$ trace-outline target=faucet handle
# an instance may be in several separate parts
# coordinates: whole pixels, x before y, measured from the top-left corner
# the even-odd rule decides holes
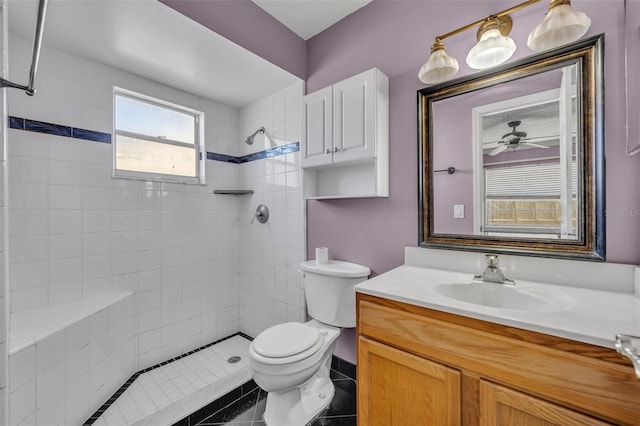
[[[485,261],[490,268],[494,268],[498,267],[499,261],[499,256],[496,254],[486,254],[485,257]]]

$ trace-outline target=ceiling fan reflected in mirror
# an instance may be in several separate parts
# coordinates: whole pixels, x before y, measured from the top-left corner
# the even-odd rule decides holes
[[[517,127],[521,124],[521,120],[516,120],[507,123],[508,127],[510,127],[512,131],[502,136],[501,141],[493,142],[496,144],[494,149],[487,154],[491,156],[495,156],[508,149],[512,149],[514,151],[520,146],[525,144],[531,147],[544,148],[549,148],[549,146],[538,144],[530,141],[534,138],[527,138],[527,133],[523,131],[518,131]],[[537,138],[535,139],[547,140],[552,137],[544,137],[542,138]]]

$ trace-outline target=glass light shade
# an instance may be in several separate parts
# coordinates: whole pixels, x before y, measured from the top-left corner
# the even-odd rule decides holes
[[[529,35],[527,44],[531,50],[538,51],[542,51],[554,48],[580,39],[588,30],[591,24],[591,20],[585,13],[575,10],[568,4],[562,4],[550,7],[545,18]]]
[[[424,83],[429,84],[433,84],[448,80],[456,74],[459,68],[459,65],[457,60],[446,53],[444,46],[441,42],[437,42],[432,48],[430,57],[426,63],[421,68],[418,75],[420,80]]]
[[[491,28],[483,32],[478,42],[469,52],[466,59],[467,64],[474,69],[485,69],[502,63],[506,61],[512,56],[516,49],[515,43],[509,36],[503,36],[497,28]]]

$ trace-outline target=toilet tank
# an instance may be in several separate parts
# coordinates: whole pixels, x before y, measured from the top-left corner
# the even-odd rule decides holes
[[[303,282],[308,312],[312,318],[325,324],[343,328],[351,328],[356,326],[356,320],[355,285],[366,280],[371,272],[368,267],[348,262],[332,260],[325,264],[316,264],[315,260],[300,263],[300,270],[303,276]]]

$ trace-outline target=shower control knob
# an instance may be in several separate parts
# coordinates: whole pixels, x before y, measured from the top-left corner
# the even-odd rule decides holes
[[[269,210],[267,206],[263,204],[259,204],[257,208],[251,221],[251,224],[253,224],[255,219],[257,219],[259,223],[263,223],[262,224],[266,223],[269,217]]]

